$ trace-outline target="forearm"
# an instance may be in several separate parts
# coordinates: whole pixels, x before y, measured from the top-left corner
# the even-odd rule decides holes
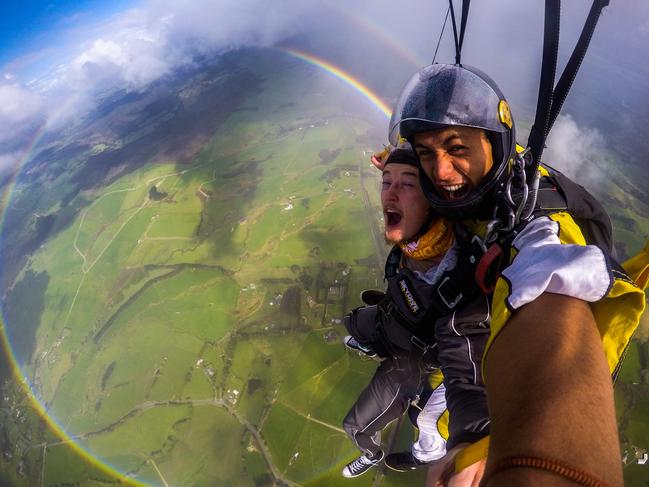
[[[489,409],[491,417],[491,441],[487,472],[500,460],[514,456],[530,456],[558,460],[590,474],[613,486],[622,485],[621,463],[610,373],[602,349],[600,337],[589,307],[584,301],[547,293],[517,311],[494,341],[486,358],[486,379]],[[556,475],[532,468],[508,469],[491,478],[487,485],[575,485]]]

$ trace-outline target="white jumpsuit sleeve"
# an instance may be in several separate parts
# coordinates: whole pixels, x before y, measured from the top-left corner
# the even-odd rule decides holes
[[[559,223],[547,217],[541,217],[531,221],[514,240],[512,246],[518,251],[512,263],[501,274],[509,282],[510,292],[506,304],[509,309],[514,310],[536,299],[544,292],[560,294],[581,299],[588,302],[598,301],[606,295],[613,281],[605,255],[599,247],[591,245],[562,244],[559,237],[560,227]]]

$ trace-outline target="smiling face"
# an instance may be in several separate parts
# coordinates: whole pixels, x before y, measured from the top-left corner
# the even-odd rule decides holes
[[[426,221],[429,210],[429,204],[421,189],[417,168],[407,164],[391,163],[384,167],[383,175],[381,197],[385,226],[385,238],[392,243],[397,243],[405,241],[415,236],[423,226]]]
[[[484,131],[476,128],[456,126],[450,126],[437,130],[416,134],[414,140],[414,147],[420,159],[422,168],[432,181],[440,196],[448,200],[455,200],[464,197],[477,187],[493,165],[492,147]]]

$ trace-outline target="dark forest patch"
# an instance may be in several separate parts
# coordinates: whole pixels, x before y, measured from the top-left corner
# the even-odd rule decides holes
[[[326,164],[330,163],[331,162],[340,154],[341,150],[341,149],[337,148],[339,149],[323,149],[319,151],[319,156],[321,163]]]
[[[158,190],[157,186],[153,185],[149,190],[148,196],[150,200],[157,201],[159,201],[165,198],[168,194],[164,192],[158,191]]]
[[[248,380],[247,389],[247,394],[250,395],[254,394],[255,391],[259,389],[264,385],[264,381],[258,378],[252,378]]]
[[[285,313],[294,316],[299,316],[300,311],[301,299],[301,291],[300,287],[296,286],[292,286],[287,289],[283,294],[280,306],[280,310]]]
[[[55,214],[49,214],[47,215],[40,215],[36,217],[35,226],[35,234],[36,232],[35,240],[42,243],[46,239],[54,225],[56,218]]]
[[[116,361],[113,361],[107,368],[102,377],[101,386],[102,391],[105,390],[106,385],[112,374],[114,370],[116,365]]]
[[[26,272],[24,277],[19,281],[7,295],[4,308],[6,321],[5,325],[9,331],[10,341],[18,362],[22,364],[30,362],[34,351],[36,334],[45,305],[45,295],[50,279],[47,272],[35,272],[30,269]]]

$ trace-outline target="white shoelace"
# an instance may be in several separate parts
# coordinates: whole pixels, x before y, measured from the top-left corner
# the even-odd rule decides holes
[[[349,465],[349,470],[354,474],[360,471],[364,470],[364,467],[372,465],[377,462],[371,460],[364,455],[362,455],[354,461]]]

